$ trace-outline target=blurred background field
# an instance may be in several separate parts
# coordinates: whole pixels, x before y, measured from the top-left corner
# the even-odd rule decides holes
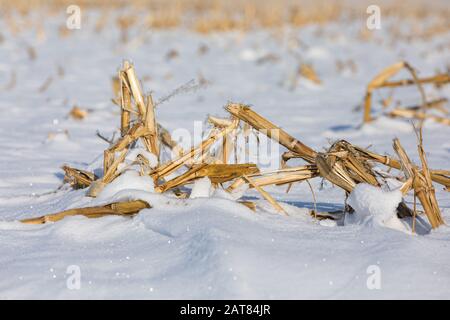
[[[365,13],[365,8],[371,4],[379,5],[382,9],[383,17],[393,17],[401,19],[403,23],[415,24],[411,28],[409,35],[418,37],[436,34],[448,30],[449,26],[449,7],[446,0],[436,0],[426,1],[422,0],[392,1],[320,0],[313,1],[303,0],[149,0],[134,0],[130,1],[112,0],[81,0],[77,1],[55,0],[25,0],[11,1],[1,0],[0,5],[3,16],[11,30],[15,32],[27,26],[40,27],[40,22],[27,19],[31,14],[46,15],[40,17],[45,20],[52,16],[61,14],[61,10],[73,4],[80,6],[84,10],[97,10],[102,12],[94,21],[99,30],[111,20],[121,28],[128,28],[135,25],[145,28],[170,28],[179,27],[194,30],[201,33],[236,30],[244,31],[259,28],[278,28],[286,26],[300,27],[310,24],[322,24],[334,21],[338,19],[351,20],[360,19]],[[432,20],[423,25],[423,20],[432,16]],[[11,15],[14,11],[18,15]]]

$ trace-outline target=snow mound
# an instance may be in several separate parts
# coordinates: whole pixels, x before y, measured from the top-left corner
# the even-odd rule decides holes
[[[209,198],[212,192],[212,187],[210,179],[207,177],[203,177],[203,178],[196,180],[192,189],[190,196],[190,198]]]
[[[306,55],[308,58],[324,60],[329,58],[330,56],[330,55],[329,51],[325,48],[317,46],[315,46],[313,47],[308,49],[306,53]]]
[[[148,176],[140,176],[138,172],[131,170],[123,172],[124,173],[105,186],[105,187],[97,197],[97,198],[102,200],[111,198],[117,194],[121,191],[126,190],[132,190],[152,192],[154,191],[154,187],[152,178]]]
[[[396,215],[396,210],[399,204],[402,200],[402,194],[399,190],[389,191],[385,191],[378,187],[363,183],[356,186],[349,196],[348,203],[355,211],[353,214],[347,214],[345,220],[345,224],[360,224],[370,222],[376,225],[390,228],[405,232],[408,232],[406,225],[404,225]]]

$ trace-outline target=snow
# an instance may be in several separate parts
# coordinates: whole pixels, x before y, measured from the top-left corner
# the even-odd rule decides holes
[[[338,225],[337,224],[334,220],[329,219],[326,219],[322,220],[318,223],[322,226],[330,227],[334,227]]]
[[[207,176],[202,178],[198,179],[194,182],[194,186],[192,188],[190,196],[191,199],[205,197],[209,197],[213,191],[212,185],[210,180]]]
[[[111,101],[111,80],[124,58],[133,60],[145,90],[152,91],[156,102],[181,85],[202,75],[209,83],[204,88],[176,96],[156,108],[157,120],[171,132],[193,133],[209,114],[224,117],[223,106],[229,101],[244,102],[306,144],[320,151],[335,139],[344,139],[380,153],[392,154],[392,138],[398,137],[414,162],[419,163],[414,132],[408,120],[382,118],[361,127],[362,112],[353,110],[362,101],[368,80],[386,66],[401,59],[408,60],[424,77],[445,69],[449,61],[450,32],[431,38],[393,41],[389,34],[389,21],[366,42],[357,35],[366,20],[344,21],[299,29],[286,28],[276,33],[269,30],[202,35],[185,30],[148,30],[124,44],[114,23],[98,34],[94,30],[95,16],[65,38],[59,37],[57,28],[65,23],[64,16],[57,15],[42,21],[47,37],[38,39],[31,29],[14,37],[0,19],[3,40],[0,47],[0,138],[0,298],[51,298],[238,299],[330,299],[447,298],[450,294],[450,230],[447,225],[431,232],[425,216],[418,216],[415,236],[400,231],[410,230],[411,220],[398,221],[393,213],[401,196],[396,192],[359,185],[348,199],[355,207],[354,221],[317,221],[309,216],[309,209],[327,212],[343,209],[345,196],[343,191],[318,178],[311,181],[316,200],[306,183],[294,184],[288,194],[285,186],[264,187],[282,206],[290,216],[280,215],[258,192],[245,186],[230,195],[220,188],[209,193],[207,180],[197,180],[190,199],[179,199],[169,194],[154,194],[152,179],[139,175],[130,167],[116,180],[104,188],[98,198],[86,197],[86,190],[73,190],[62,184],[64,164],[102,174],[102,155],[109,144],[96,136],[97,129],[104,137],[112,137],[119,127],[119,110]],[[68,209],[142,198],[152,206],[132,218],[108,217],[97,219],[74,217],[43,225],[22,225],[17,220]],[[450,162],[450,127],[425,121],[424,144],[431,168],[448,169]],[[299,62],[298,55],[314,66],[323,85],[301,81],[293,89],[288,79]],[[417,88],[396,89],[394,97],[408,105],[420,102]],[[382,277],[380,290],[370,290],[366,284],[370,266],[379,266]],[[448,193],[436,186],[437,196],[445,221],[450,222],[450,198]],[[66,286],[73,264],[81,269],[81,288],[73,291]],[[85,119],[77,121],[67,116],[74,104],[90,110]],[[342,73],[335,68],[337,59],[354,61],[357,70]],[[449,86],[438,88],[426,86],[427,94],[450,98]],[[140,152],[155,166],[154,157],[136,148],[126,159],[130,165]],[[234,200],[242,198],[257,203],[256,213]],[[37,54],[36,60],[30,61],[24,44],[33,45]],[[374,93],[374,105],[391,92],[387,90]],[[263,63],[257,61],[269,53],[280,59]],[[175,47],[180,54],[175,58],[167,61],[166,54]],[[49,76],[54,79],[45,92],[38,90]],[[14,72],[17,82],[16,87],[5,89]],[[280,153],[261,158],[279,161]],[[200,56],[198,49],[203,44],[210,49]],[[404,200],[412,208],[413,199],[409,194]],[[299,38],[307,47],[294,46]],[[64,67],[64,75],[57,74],[58,66]],[[304,162],[293,160],[291,166]]]
[[[346,224],[357,223],[363,223],[372,222],[379,226],[385,226],[394,229],[406,232],[407,229],[397,216],[396,211],[399,204],[402,200],[402,194],[400,190],[385,191],[380,188],[364,183],[359,184],[353,189],[348,198],[348,204],[356,211],[352,214],[347,214],[345,222]]]
[[[138,171],[131,170],[127,170],[118,177],[104,187],[101,191],[97,196],[98,199],[105,199],[114,197],[118,193],[123,190],[153,191],[153,179],[148,176],[141,176]]]

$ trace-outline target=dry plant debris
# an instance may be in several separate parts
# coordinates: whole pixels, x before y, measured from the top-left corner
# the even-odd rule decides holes
[[[364,101],[364,111],[363,120],[365,124],[374,120],[372,116],[372,95],[375,90],[383,88],[396,88],[406,86],[416,85],[420,93],[423,103],[419,106],[406,107],[402,108],[398,107],[389,112],[388,115],[392,117],[399,117],[422,120],[428,119],[445,124],[450,125],[450,118],[447,117],[449,112],[443,105],[447,101],[443,98],[428,102],[423,87],[424,84],[433,84],[437,87],[450,83],[450,73],[440,73],[433,76],[422,78],[418,78],[415,69],[407,62],[401,61],[385,68],[368,83]],[[413,79],[405,79],[393,81],[388,80],[405,68],[411,75]],[[443,113],[443,116],[435,116],[426,112],[431,109],[436,109]]]
[[[212,127],[206,139],[190,150],[185,151],[172,140],[170,133],[156,122],[155,107],[151,96],[144,96],[133,65],[126,60],[118,75],[117,98],[121,107],[120,126],[121,136],[104,151],[103,176],[98,178],[92,173],[64,166],[65,180],[74,188],[88,188],[87,195],[94,197],[105,187],[125,171],[122,165],[128,152],[133,148],[136,141],[140,140],[148,152],[154,155],[158,160],[156,165],[150,166],[150,161],[141,155],[137,162],[139,173],[153,178],[155,191],[160,193],[173,192],[177,197],[185,198],[188,194],[178,189],[200,178],[208,177],[215,188],[222,188],[227,192],[232,193],[238,188],[246,184],[251,188],[255,188],[273,207],[279,213],[287,215],[283,207],[262,187],[270,185],[290,185],[318,177],[325,179],[344,190],[346,194],[350,193],[358,183],[365,183],[375,186],[385,186],[385,176],[401,181],[401,193],[405,195],[412,190],[421,203],[432,229],[444,224],[435,195],[433,183],[441,184],[447,192],[450,188],[450,172],[445,170],[433,170],[428,168],[420,131],[418,149],[422,167],[413,164],[398,140],[394,140],[394,149],[400,159],[377,154],[343,140],[336,141],[324,152],[317,152],[256,112],[249,106],[237,103],[228,103],[224,109],[230,114],[229,118],[208,117],[208,122]],[[236,147],[234,138],[240,135],[247,137],[250,131],[267,136],[289,150],[282,155],[280,170],[261,172],[254,163],[228,163],[228,156],[232,148]],[[152,205],[141,201],[108,204],[104,206],[68,210],[55,214],[21,221],[28,223],[44,223],[48,221],[57,221],[69,215],[84,215],[90,217],[98,217],[106,215],[131,215]],[[387,79],[404,67],[409,67],[402,62],[387,69],[368,86],[372,89],[388,85]],[[397,214],[400,218],[408,216],[416,217],[416,210],[412,210],[402,201],[397,209]],[[318,219],[336,219],[336,215],[343,212],[319,212],[311,210],[311,216]],[[175,158],[166,162],[161,162],[160,151],[164,147],[175,151]],[[287,162],[294,158],[302,158],[307,164],[302,166],[288,167]],[[383,165],[389,169],[382,175],[373,168],[375,164]],[[253,202],[237,200],[254,211],[257,205]],[[210,151],[213,145],[219,146],[220,152],[214,154]],[[415,84],[425,80],[418,80],[412,71]],[[397,170],[399,174],[394,175],[391,170]],[[173,176],[170,180],[166,180],[169,175]],[[370,100],[371,89],[367,95]],[[406,80],[398,83],[410,83]],[[184,172],[179,173],[184,166]]]
[[[84,119],[87,116],[88,112],[87,110],[79,107],[78,106],[74,106],[71,110],[69,114],[73,119],[80,120]]]
[[[96,218],[105,216],[110,215],[120,215],[124,216],[133,215],[137,213],[141,210],[147,208],[151,208],[151,206],[145,202],[140,200],[124,202],[118,202],[105,205],[101,206],[82,208],[71,209],[57,213],[53,214],[45,215],[41,217],[26,219],[20,221],[27,224],[43,224],[49,222],[55,222],[63,219],[68,216],[80,215],[85,216],[89,218]]]
[[[431,181],[431,178],[422,144],[421,136],[418,147],[419,153],[422,164],[422,169],[421,171],[413,165],[406,152],[401,145],[398,139],[394,139],[393,147],[400,159],[405,175],[408,180],[411,179],[411,183],[407,183],[408,187],[414,189],[414,194],[419,200],[421,202],[428,219],[432,227],[436,228],[444,223],[435,195],[435,191]]]
[[[114,22],[120,30],[120,37],[123,42],[131,39],[130,32],[132,27],[143,29],[168,29],[176,27],[186,28],[202,33],[208,33],[224,31],[248,31],[257,27],[270,28],[280,28],[285,26],[298,27],[314,24],[322,25],[345,17],[349,19],[360,19],[362,13],[371,2],[367,1],[350,2],[346,1],[340,1],[332,2],[324,0],[307,1],[303,0],[251,0],[241,1],[219,0],[188,0],[178,1],[156,0],[132,0],[126,1],[127,9],[117,16],[112,14],[113,10],[124,7],[125,1],[121,0],[78,0],[77,4],[85,10],[93,10],[97,9],[100,13],[93,22],[93,28],[95,32],[103,32],[110,21]],[[386,18],[391,17],[401,17],[416,24],[429,17],[433,17],[432,23],[424,23],[413,29],[415,37],[424,38],[445,33],[448,29],[448,10],[442,5],[426,6],[425,10],[422,1],[405,2],[395,1],[385,1],[383,5],[383,14]],[[30,25],[36,29],[40,35],[45,34],[42,22],[34,23],[30,18],[26,25],[17,23],[11,11],[20,12],[22,16],[27,18],[31,16],[30,12],[35,12],[40,9],[45,10],[52,14],[73,3],[68,0],[53,0],[49,1],[21,0],[12,1],[0,0],[0,5],[5,13],[5,25],[13,35],[30,29],[24,27]],[[401,28],[398,23],[388,27],[390,32],[398,38],[406,38],[411,35],[407,28]],[[60,25],[59,32],[60,37],[69,37],[72,33],[64,25]],[[361,36],[364,40],[373,36],[369,29],[362,28]]]
[[[80,189],[85,188],[90,186],[92,182],[96,180],[97,178],[93,173],[83,170],[72,168],[68,166],[63,166],[62,169],[64,170],[65,174],[63,181],[64,183],[68,183],[75,189]]]

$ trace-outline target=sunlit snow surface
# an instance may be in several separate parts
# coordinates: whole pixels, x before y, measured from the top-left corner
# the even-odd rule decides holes
[[[224,105],[229,101],[244,102],[306,144],[319,151],[340,137],[378,152],[392,154],[392,139],[397,136],[414,161],[418,162],[415,136],[408,121],[383,118],[361,128],[362,112],[352,111],[362,100],[367,82],[384,67],[401,59],[408,60],[424,77],[449,64],[449,33],[424,41],[394,41],[382,30],[376,32],[372,41],[361,41],[356,34],[366,21],[329,24],[319,32],[316,26],[295,30],[200,35],[181,30],[132,33],[128,45],[120,44],[118,31],[112,26],[97,34],[89,21],[66,38],[60,38],[56,27],[64,23],[63,17],[46,20],[46,39],[36,39],[34,30],[14,36],[4,31],[0,52],[0,298],[288,298],[450,298],[450,229],[446,226],[429,233],[425,217],[417,223],[417,236],[370,224],[337,225],[311,220],[305,208],[314,208],[313,197],[307,184],[296,184],[287,195],[285,187],[266,187],[291,216],[280,216],[254,191],[245,193],[248,200],[257,201],[258,209],[256,213],[216,192],[212,197],[180,200],[167,195],[156,195],[142,188],[145,183],[137,181],[115,195],[117,185],[110,187],[106,196],[93,200],[84,196],[85,190],[73,191],[66,187],[59,189],[63,177],[62,164],[93,169],[100,167],[106,143],[95,135],[97,130],[109,138],[119,125],[119,108],[112,104],[111,76],[115,76],[123,58],[132,59],[146,90],[153,92],[155,102],[191,79],[205,78],[209,84],[203,89],[175,96],[157,108],[157,119],[170,131],[181,128],[194,132],[194,121],[204,121],[207,115],[225,116]],[[153,206],[131,219],[112,217],[90,220],[83,217],[71,217],[54,224],[32,226],[19,224],[16,220],[71,208],[100,204],[112,199],[136,199],[148,200]],[[450,127],[426,121],[424,131],[424,143],[431,168],[450,169]],[[343,208],[344,193],[326,183],[320,190],[321,179],[312,180],[319,212]],[[298,57],[304,62],[312,63],[323,83],[320,87],[301,79],[295,89],[290,88],[289,79],[299,63]],[[396,89],[393,96],[407,106],[420,102],[416,88]],[[81,289],[67,289],[67,268],[72,265],[80,266]],[[380,290],[369,290],[367,269],[374,264],[380,268],[381,286]],[[450,196],[437,186],[437,196],[446,222],[450,221]],[[78,121],[67,116],[74,104],[90,110],[86,119]],[[336,70],[337,59],[355,61],[357,72]],[[439,91],[427,87],[430,97],[450,97],[449,85]],[[31,44],[36,50],[37,58],[31,61],[26,50]],[[374,94],[376,106],[389,91]],[[166,57],[171,49],[180,54],[171,60]],[[6,89],[14,73],[17,85]],[[39,90],[51,76],[51,82],[47,90]],[[199,54],[200,46],[207,46],[207,52]],[[279,59],[261,60],[271,54]]]

